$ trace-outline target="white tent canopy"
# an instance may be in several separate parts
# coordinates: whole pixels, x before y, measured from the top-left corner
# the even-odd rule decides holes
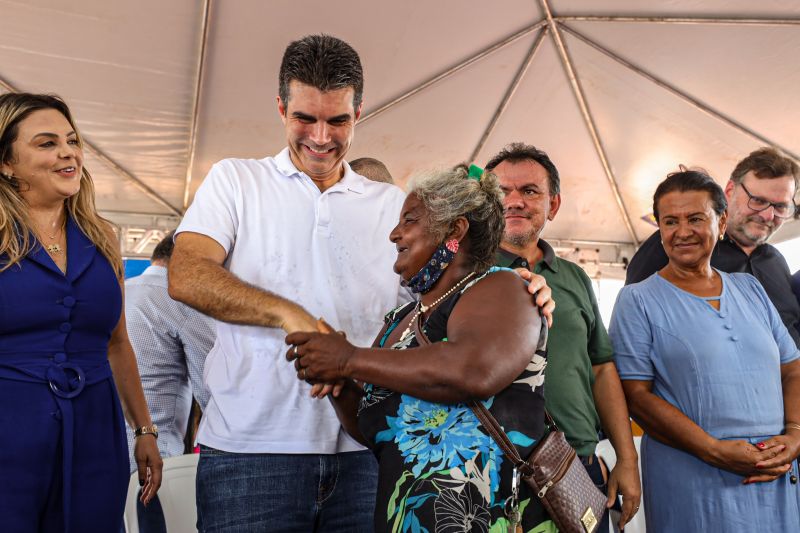
[[[797,160],[800,149],[797,89],[800,81],[800,4],[791,1],[689,0],[654,2],[567,0],[444,0],[433,2],[199,0],[143,1],[132,3],[80,0],[67,4],[53,0],[2,0],[3,16],[0,20],[0,85],[6,90],[58,93],[68,101],[90,146],[86,164],[96,180],[99,208],[125,228],[127,254],[141,253],[158,230],[173,228],[211,165],[224,157],[262,157],[278,152],[286,143],[276,108],[277,72],[285,45],[304,34],[325,32],[345,39],[360,52],[365,70],[365,107],[349,157],[371,156],[383,160],[401,185],[417,170],[469,161],[482,165],[507,142],[522,140],[548,151],[562,175],[563,204],[557,219],[547,227],[545,237],[564,246],[599,249],[606,262],[618,262],[655,229],[641,218],[650,212],[654,186],[679,163],[706,168],[722,185],[737,161],[758,146],[774,145]],[[800,235],[799,223],[789,223],[776,239]]]

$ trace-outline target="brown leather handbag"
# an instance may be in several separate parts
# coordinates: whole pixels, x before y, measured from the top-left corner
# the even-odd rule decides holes
[[[546,413],[547,422],[551,430],[534,449],[526,461],[522,459],[516,449],[498,423],[481,402],[474,401],[470,406],[482,425],[503,451],[506,458],[514,464],[524,480],[539,497],[548,513],[561,533],[591,533],[595,532],[606,510],[607,499],[592,481],[576,453],[566,440],[564,433],[559,431],[550,415]]]

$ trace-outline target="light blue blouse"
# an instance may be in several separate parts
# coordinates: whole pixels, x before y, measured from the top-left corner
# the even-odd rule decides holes
[[[749,436],[782,434],[784,426],[784,416],[780,366],[800,358],[800,354],[760,283],[749,273],[723,273],[718,271],[723,283],[719,310],[714,309],[706,300],[681,289],[656,274],[639,283],[624,287],[618,297],[609,329],[619,375],[622,380],[653,381],[653,393],[673,405],[715,438],[744,438]]]

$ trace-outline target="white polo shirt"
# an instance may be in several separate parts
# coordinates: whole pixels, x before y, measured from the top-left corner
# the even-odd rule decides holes
[[[314,316],[325,318],[335,329],[345,331],[350,342],[360,346],[370,346],[382,326],[384,313],[411,298],[392,269],[397,249],[389,240],[389,232],[397,224],[405,193],[396,186],[370,181],[352,171],[346,162],[344,178],[324,192],[294,166],[286,148],[273,159],[224,159],[212,167],[177,231],[202,233],[218,242],[227,252],[225,267],[242,280],[300,304]],[[286,360],[285,334],[282,329],[218,323],[217,340],[206,360],[204,375],[210,398],[199,429],[198,442],[225,451],[248,453],[312,453],[325,454],[363,449],[342,430],[329,401],[309,398],[310,386],[297,378],[293,365]]]

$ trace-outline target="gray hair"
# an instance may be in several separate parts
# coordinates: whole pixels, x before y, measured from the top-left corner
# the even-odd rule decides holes
[[[418,176],[412,181],[408,192],[417,196],[426,208],[431,233],[437,241],[443,241],[452,230],[456,219],[462,216],[468,220],[469,228],[466,237],[469,243],[469,256],[475,270],[481,274],[494,264],[496,252],[501,240],[505,226],[502,200],[503,196],[498,180],[493,174],[484,174],[480,181],[468,177],[468,169],[463,164],[452,169],[435,171]]]

